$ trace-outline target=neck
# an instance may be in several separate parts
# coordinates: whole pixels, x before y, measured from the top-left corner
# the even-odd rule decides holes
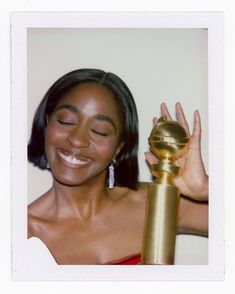
[[[87,185],[75,186],[66,186],[54,180],[54,184],[52,189],[54,200],[55,206],[55,211],[58,218],[63,218],[67,219],[76,218],[82,220],[91,220],[97,215],[104,203],[107,198],[108,192],[104,184]]]

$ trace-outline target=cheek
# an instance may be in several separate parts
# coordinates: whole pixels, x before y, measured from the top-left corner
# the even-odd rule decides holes
[[[66,132],[61,131],[61,130],[60,126],[57,126],[53,124],[49,125],[51,124],[49,124],[46,130],[45,135],[45,140],[53,142],[57,142],[55,141],[66,138],[67,134]]]
[[[65,140],[65,134],[63,134],[56,129],[58,128],[54,127],[48,126],[45,132],[45,149],[46,153],[49,152],[50,148],[53,148],[54,145],[55,147],[59,140]]]
[[[99,155],[99,156],[102,160],[110,162],[111,161],[114,159],[118,146],[118,144],[117,140],[113,139],[111,140],[106,140],[101,144],[94,144],[94,149],[95,147],[96,151]]]

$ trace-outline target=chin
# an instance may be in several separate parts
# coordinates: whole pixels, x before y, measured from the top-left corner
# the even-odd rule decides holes
[[[65,176],[53,174],[53,177],[55,181],[62,185],[67,186],[79,186],[83,184],[84,182],[84,181],[80,179],[82,178],[75,178],[72,176],[67,175]]]

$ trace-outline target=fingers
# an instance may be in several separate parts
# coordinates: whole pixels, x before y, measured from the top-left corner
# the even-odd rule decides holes
[[[155,164],[157,164],[159,160],[158,159],[153,153],[149,152],[145,152],[145,155],[146,159],[150,165]]]
[[[190,131],[189,126],[185,117],[183,109],[180,103],[178,101],[175,106],[176,114],[176,118],[179,123],[183,126],[189,136],[190,135]],[[196,138],[200,139],[200,138],[201,132],[201,127],[200,116],[198,111],[195,111],[194,116],[194,127],[192,136],[196,137]],[[166,119],[172,120],[172,118],[170,114],[166,104],[164,103],[162,103],[160,107],[161,111],[161,116],[165,115],[168,118]],[[154,117],[153,121],[153,125],[154,127],[157,123],[158,119],[155,117]],[[200,141],[199,139],[199,143],[200,143]]]
[[[196,148],[200,148],[201,136],[201,122],[200,115],[198,110],[197,109],[194,113],[194,121],[193,132],[191,138],[191,146]]]
[[[194,123],[193,134],[191,134],[195,137],[198,137],[200,140],[201,134],[201,122],[200,115],[198,110],[197,109],[194,113]]]
[[[190,134],[190,132],[188,124],[184,114],[183,109],[180,103],[179,102],[175,104],[176,114],[176,118],[179,123],[184,127],[188,135]],[[172,118],[167,107],[165,103],[162,103],[161,106],[161,115],[166,115],[168,119],[172,120]]]
[[[183,126],[189,136],[190,132],[189,127],[183,111],[183,109],[180,103],[178,102],[175,107],[176,109],[176,117],[178,122]]]
[[[157,117],[154,117],[153,120],[153,127],[155,127],[156,126],[158,121]]]
[[[170,120],[172,120],[171,116],[165,103],[162,103],[160,107],[161,111],[161,116],[166,115],[166,117]]]

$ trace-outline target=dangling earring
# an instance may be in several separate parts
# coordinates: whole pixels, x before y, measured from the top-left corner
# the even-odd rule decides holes
[[[109,189],[113,189],[114,187],[115,178],[114,175],[114,166],[115,160],[113,160],[109,166]]]
[[[48,169],[50,169],[49,162],[47,162],[46,167]]]

